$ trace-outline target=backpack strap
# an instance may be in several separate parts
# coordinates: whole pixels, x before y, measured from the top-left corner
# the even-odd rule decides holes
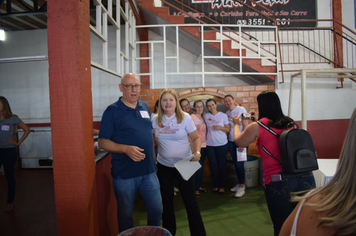
[[[289,129],[293,127],[293,129],[299,129],[299,126],[293,121],[289,123],[288,123],[286,127],[286,129]]]
[[[257,123],[262,127],[274,135],[279,138],[280,135],[278,134],[267,126],[258,120]],[[279,164],[282,164],[280,160],[277,158],[271,153],[261,144],[260,145],[265,152],[270,156],[276,160]]]
[[[260,121],[257,121],[258,124],[271,133],[279,138],[280,135],[278,134],[267,126]]]

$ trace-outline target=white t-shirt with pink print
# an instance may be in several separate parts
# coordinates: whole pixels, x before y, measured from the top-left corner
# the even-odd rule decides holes
[[[229,122],[226,114],[221,112],[219,112],[215,115],[210,114],[212,113],[207,113],[205,116],[205,120],[207,127],[208,132],[207,133],[207,146],[221,146],[226,144],[228,140],[227,141],[227,136],[225,132],[220,130],[214,130],[213,126],[215,125],[219,125],[223,127],[227,124],[229,124]]]
[[[156,120],[157,116],[152,117],[152,122],[153,132],[158,143],[158,151],[157,162],[165,166],[170,167],[174,167],[175,163],[183,159],[188,158],[192,154],[188,137],[188,134],[194,132],[196,128],[189,114],[184,112],[184,118],[181,123],[178,124],[177,119],[175,114],[170,117],[164,115],[162,118],[162,123],[158,125]]]

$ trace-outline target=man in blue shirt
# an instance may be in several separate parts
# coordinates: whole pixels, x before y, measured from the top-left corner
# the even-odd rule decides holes
[[[145,202],[148,214],[147,225],[159,226],[163,209],[159,183],[156,174],[156,168],[153,151],[153,146],[152,127],[149,110],[147,104],[138,100],[141,88],[141,84],[137,75],[130,73],[126,73],[122,78],[119,88],[123,95],[118,101],[110,105],[103,113],[99,135],[99,147],[112,153],[112,167],[111,172],[114,190],[117,201],[117,210],[119,229],[120,232],[133,227],[133,211],[135,196],[138,190]]]

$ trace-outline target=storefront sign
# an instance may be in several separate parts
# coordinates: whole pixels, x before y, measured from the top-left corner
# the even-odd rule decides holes
[[[254,25],[273,25],[273,16],[277,20],[287,20],[278,22],[278,25],[282,27],[316,27],[316,21],[304,21],[290,22],[289,20],[312,20],[316,19],[316,0],[256,0],[252,2],[248,0],[180,0],[165,0],[180,9],[182,9],[182,1],[184,5],[182,11],[170,6],[170,15],[181,15],[185,16],[185,23],[198,23],[193,17],[194,17],[210,24],[216,24],[216,22],[220,24]],[[265,8],[261,7],[262,4]]]

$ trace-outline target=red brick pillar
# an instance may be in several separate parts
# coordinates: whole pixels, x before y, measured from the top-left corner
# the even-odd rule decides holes
[[[48,0],[48,44],[49,78],[52,136],[52,142],[54,166],[54,182],[57,217],[58,236],[81,235],[98,235],[98,224],[96,204],[95,168],[93,142],[92,96],[91,91],[90,40],[89,21],[89,0],[74,1],[70,0]]]
[[[140,44],[139,48],[140,52],[140,57],[149,57],[149,44]],[[149,61],[147,60],[140,60],[140,73],[149,73],[150,71],[149,65]],[[139,37],[140,41],[148,41],[148,28],[138,29]],[[140,76],[141,81],[143,90],[144,89],[149,89],[150,87],[150,76],[146,75],[144,76]],[[141,93],[142,95],[142,90]]]
[[[336,68],[342,68],[343,66],[343,41],[341,36],[339,35],[342,35],[342,26],[339,24],[334,22],[333,24],[334,30],[334,55],[336,64],[335,65]],[[333,20],[337,21],[342,24],[342,7],[341,0],[333,0],[332,2],[333,16]]]

